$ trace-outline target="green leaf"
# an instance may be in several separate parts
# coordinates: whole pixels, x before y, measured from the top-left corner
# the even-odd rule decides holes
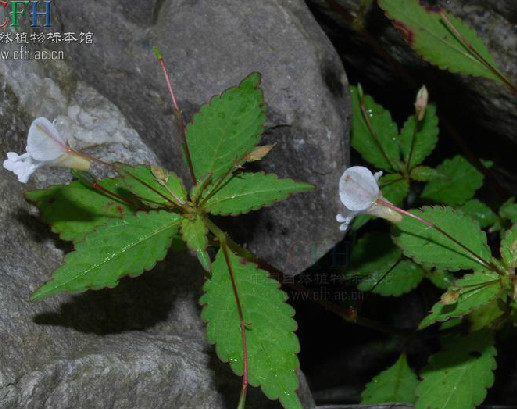
[[[499,297],[503,291],[500,282],[500,277],[497,273],[489,272],[478,272],[466,275],[461,279],[457,280],[449,290],[442,296],[442,300],[434,305],[430,314],[423,319],[418,328],[424,328],[436,322],[441,322],[466,315]]]
[[[455,278],[453,274],[443,270],[436,270],[428,273],[427,278],[436,286],[441,289],[448,289],[455,280]]]
[[[200,216],[194,215],[192,218],[184,217],[181,222],[181,231],[182,237],[184,241],[190,249],[197,250],[205,250],[207,247],[207,228],[203,220]]]
[[[290,179],[280,179],[274,174],[267,174],[260,172],[258,173],[240,173],[235,175],[227,182],[212,196],[207,201],[203,208],[208,212],[218,215],[235,215],[249,212],[272,204],[277,201],[285,199],[294,193],[310,191],[315,187],[305,182],[297,182]]]
[[[411,170],[410,175],[410,179],[421,182],[426,182],[443,179],[447,178],[434,169],[429,167],[421,166],[417,166]]]
[[[299,365],[296,354],[299,350],[299,342],[294,332],[298,326],[293,319],[294,311],[286,302],[287,295],[279,289],[279,283],[269,277],[267,272],[229,252],[229,260],[234,276],[246,324],[246,334],[249,383],[254,386],[260,386],[269,399],[278,399],[286,409],[301,409],[301,405],[295,392],[299,384],[296,372]],[[220,250],[212,266],[212,275],[206,283],[204,289],[205,293],[199,301],[203,306],[202,318],[208,323],[207,336],[209,341],[216,344],[217,355],[224,362],[229,362],[232,369],[238,376],[243,374],[243,351],[239,316],[229,270],[222,250]]]
[[[511,224],[516,224],[517,222],[517,204],[515,203],[515,199],[516,198],[512,197],[504,203],[501,207],[499,211],[499,213],[502,218],[510,220]]]
[[[210,258],[206,250],[207,248],[207,227],[202,218],[198,215],[194,215],[190,217],[188,216],[183,218],[181,222],[181,233],[183,241],[186,243],[187,247],[194,251],[198,259],[205,270],[206,271],[211,272],[211,263]]]
[[[423,278],[425,274],[421,267],[408,260],[400,260],[401,256],[400,250],[394,246],[389,236],[375,233],[369,233],[364,236],[358,241],[353,250],[351,264],[350,268],[346,272],[347,277],[360,280],[357,286],[360,291],[370,291],[385,296],[398,296],[408,292],[416,288]]]
[[[487,331],[480,331],[471,334],[444,342],[443,350],[431,356],[430,362],[421,375],[422,379],[416,390],[417,397],[415,409],[471,409],[482,403],[485,398],[487,388],[491,387],[494,381],[493,373],[497,365],[495,359],[497,352],[495,348],[492,334]]]
[[[260,88],[260,73],[254,72],[242,81],[239,87],[234,87],[225,91],[219,96],[213,97],[208,104],[203,105],[187,127],[186,133],[195,175],[198,180],[202,179],[208,173],[212,174],[212,179],[214,183],[230,169],[240,164],[241,159],[255,147],[259,141],[265,119],[265,105],[263,101],[263,94]]]
[[[391,402],[406,403],[414,403],[415,399],[415,391],[418,384],[417,376],[413,373],[407,362],[406,354],[402,354],[395,364],[373,378],[371,382],[367,384],[365,389],[362,393],[361,404],[370,404]]]
[[[80,241],[98,227],[131,214],[135,211],[127,202],[90,187],[79,181],[75,181],[67,185],[56,185],[43,190],[37,190],[26,193],[26,199],[39,208],[43,220],[51,225],[54,232],[59,234],[61,239],[71,241]],[[125,185],[119,178],[115,179],[103,179],[97,182],[99,186],[108,191],[117,194],[128,200],[132,198],[123,192]]]
[[[501,82],[501,78],[490,69],[487,64],[491,65],[493,69],[499,71],[487,48],[473,29],[459,19],[443,11],[456,30],[461,34],[460,38],[441,16],[439,8],[427,8],[419,4],[418,0],[379,0],[380,7],[385,11],[387,15],[401,31],[410,45],[427,61],[449,71],[487,78]],[[469,43],[481,58],[477,57],[465,44],[461,37]]]
[[[458,209],[475,220],[480,224],[481,228],[486,228],[494,224],[498,221],[497,215],[484,203],[476,199],[472,199],[457,208]]]
[[[502,241],[500,250],[502,258],[507,266],[511,268],[517,267],[517,224],[514,224],[511,229],[507,231]]]
[[[499,322],[498,318],[504,315],[504,311],[500,307],[501,299],[495,299],[482,306],[471,313],[469,317],[471,322],[470,330],[474,332],[474,331],[478,331],[484,328],[495,328],[498,326]]]
[[[164,258],[178,229],[181,220],[180,216],[162,211],[158,212],[153,211],[129,216],[105,226],[100,227],[76,245],[76,249],[65,257],[65,263],[54,272],[52,279],[32,294],[31,301],[37,301],[50,296],[66,292],[71,293],[83,292],[88,289],[100,289],[108,287],[115,287],[121,277],[128,275],[133,277],[153,268],[156,262]]]
[[[446,177],[443,179],[430,182],[426,185],[422,193],[421,197],[430,201],[453,205],[459,205],[464,203],[473,197],[477,189],[481,187],[483,183],[483,175],[462,156],[457,156],[452,159],[446,160],[437,167],[437,171]]]
[[[403,216],[402,221],[394,225],[394,233],[396,242],[406,256],[413,258],[417,263],[441,268],[451,271],[466,269],[478,269],[483,266],[470,252],[460,246],[437,230],[428,226],[423,223],[408,216]],[[480,258],[488,263],[491,257],[490,249],[486,242],[486,234],[480,229],[479,224],[467,216],[448,207],[424,207],[420,210],[412,210],[411,213],[425,220],[433,223]]]
[[[392,203],[397,205],[403,201],[407,196],[409,192],[409,184],[407,180],[403,176],[399,174],[388,174],[381,177],[379,181],[379,185],[381,189],[383,196]]]
[[[183,201],[187,201],[187,191],[182,181],[174,172],[170,172],[163,170],[168,176],[168,180],[165,186],[159,182],[153,173],[150,166],[146,165],[138,165],[134,166],[118,163],[117,162],[116,166],[120,169],[119,173],[126,184],[126,188],[130,190],[134,195],[142,199],[145,204],[151,207],[161,207],[171,205],[171,202],[179,203],[175,196]]]
[[[399,161],[398,129],[389,112],[380,105],[376,104],[372,97],[368,95],[364,95],[363,101],[365,106],[365,110],[372,127],[371,131],[361,109],[361,89],[352,86],[350,90],[353,104],[353,119],[351,144],[362,156],[368,162],[378,168],[390,171],[394,171]]]
[[[371,286],[372,292],[385,296],[399,296],[409,292],[416,288],[425,276],[425,273],[422,268],[410,260],[402,260],[394,266],[384,278],[376,279],[377,274],[373,273],[370,277],[362,281],[358,287],[361,290],[369,290],[370,283],[374,284]],[[375,285],[373,281],[376,281]]]
[[[431,154],[435,147],[438,140],[438,135],[439,131],[435,105],[429,104],[426,110],[425,116],[422,121],[416,122],[415,116],[410,116],[404,125],[400,135],[401,147],[404,162],[407,164],[408,169],[412,169],[423,162],[425,158]],[[416,131],[414,125],[417,124]]]

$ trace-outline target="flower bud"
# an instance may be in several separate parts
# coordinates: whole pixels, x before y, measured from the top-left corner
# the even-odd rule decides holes
[[[429,94],[427,89],[424,84],[424,86],[418,91],[415,103],[415,111],[418,121],[422,121],[424,119],[426,110],[428,104]]]

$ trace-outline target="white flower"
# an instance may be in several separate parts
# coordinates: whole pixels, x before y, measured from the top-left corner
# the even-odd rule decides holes
[[[80,170],[88,170],[90,166],[90,160],[80,155],[69,147],[61,137],[52,123],[45,118],[39,117],[34,120],[30,127],[27,142],[26,153],[21,155],[11,152],[7,153],[7,158],[3,163],[4,168],[16,174],[20,182],[26,183],[33,172],[37,169],[43,166],[53,166],[74,168]]]
[[[389,203],[386,199],[384,199],[378,185],[378,180],[382,176],[382,172],[378,172],[374,174],[367,168],[359,166],[347,168],[341,178],[339,183],[340,199],[345,207],[344,213],[336,215],[336,219],[340,224],[340,231],[346,231],[351,222],[356,215],[363,213],[383,218],[395,222],[401,221],[401,215],[390,208],[378,203],[380,199],[384,202]]]

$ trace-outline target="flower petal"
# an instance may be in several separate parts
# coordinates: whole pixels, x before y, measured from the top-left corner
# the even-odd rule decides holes
[[[20,156],[18,154],[11,152],[7,153],[7,159],[3,163],[4,168],[14,173],[18,176],[18,180],[23,183],[27,183],[30,177],[33,172],[44,164],[43,162],[39,163],[33,161],[31,156],[27,153]]]
[[[337,214],[336,217],[336,221],[343,224],[340,225],[340,230],[342,231],[346,231],[351,223],[353,219],[359,212],[351,211],[347,209],[345,209],[345,213],[343,214]]]
[[[36,161],[53,161],[66,152],[66,145],[53,124],[48,119],[40,117],[33,121],[30,127],[27,142],[27,151]]]
[[[349,210],[359,212],[366,211],[378,198],[380,193],[376,178],[377,173],[375,177],[370,170],[364,167],[357,166],[348,168],[343,174],[340,180],[340,198],[345,207]]]

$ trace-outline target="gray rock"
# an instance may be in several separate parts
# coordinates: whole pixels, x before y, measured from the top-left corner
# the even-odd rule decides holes
[[[188,119],[212,96],[237,83],[253,70],[263,73],[263,86],[269,107],[264,142],[278,144],[263,164],[264,170],[313,183],[318,188],[315,193],[297,195],[285,202],[241,220],[239,224],[244,227],[241,237],[245,238],[250,249],[273,265],[289,274],[296,274],[306,269],[331,248],[342,237],[334,220],[341,206],[338,200],[338,180],[347,162],[347,134],[350,116],[350,104],[346,92],[347,81],[337,54],[301,0],[280,0],[166,1],[139,1],[136,7],[133,2],[113,0],[73,3],[55,0],[64,31],[93,31],[95,44],[70,46],[64,49],[75,68],[78,76],[116,104],[132,126],[158,155],[160,162],[187,178],[186,169],[181,159],[180,138],[163,77],[152,51],[153,44],[159,46],[170,68],[180,104]]]
[[[213,348],[207,345],[197,303],[203,282],[203,272],[188,254],[172,254],[153,271],[135,279],[124,279],[117,288],[71,296],[57,297],[37,304],[28,302],[29,294],[40,286],[60,264],[64,253],[71,249],[69,244],[59,241],[39,219],[34,209],[23,200],[23,193],[27,190],[69,180],[69,171],[61,169],[40,169],[27,186],[18,183],[15,176],[1,168],[0,173],[0,357],[0,405],[1,409],[136,408],[235,408],[241,382],[214,355]],[[45,115],[55,119],[57,126],[74,146],[104,159],[155,164],[157,157],[143,142],[118,109],[103,96],[83,82],[76,80],[72,70],[63,63],[38,64],[34,62],[19,64],[7,61],[0,63],[0,126],[4,133],[0,142],[0,155],[3,159],[8,151],[24,151],[28,126],[34,116]],[[269,402],[258,389],[252,389],[249,400],[250,407],[280,408],[278,402]],[[313,407],[310,391],[300,374],[302,385],[300,392],[306,408]],[[52,71],[53,78],[48,77],[46,70]]]
[[[441,119],[452,124],[473,151],[483,158],[495,160],[495,168],[501,179],[505,181],[509,191],[514,190],[517,171],[514,158],[517,141],[515,130],[517,126],[517,96],[504,86],[489,80],[448,73],[426,63],[405,43],[401,34],[384,16],[375,3],[366,14],[366,27],[371,36],[376,39],[381,49],[391,55],[403,68],[408,75],[400,76],[394,68],[382,58],[363,36],[352,30],[345,17],[330,4],[339,4],[345,9],[355,12],[359,10],[360,0],[309,0],[321,21],[332,35],[350,72],[357,74],[355,80],[368,85],[368,90],[383,98],[383,104],[391,106],[403,105],[405,114],[409,113],[414,93],[424,83],[428,86],[432,100],[437,101]],[[511,0],[484,1],[480,0],[439,0],[426,3],[439,4],[471,25],[486,44],[497,63],[513,83],[517,84],[517,5]],[[414,83],[408,88],[408,80],[411,76]]]

